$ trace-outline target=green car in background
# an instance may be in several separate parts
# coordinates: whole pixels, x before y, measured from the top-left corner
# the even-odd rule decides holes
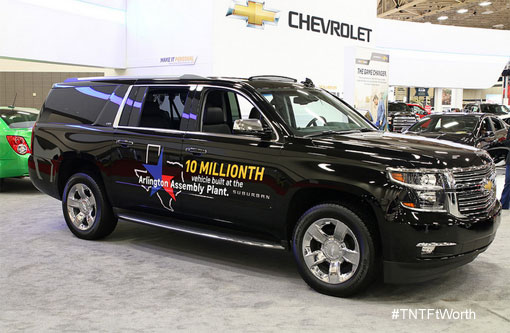
[[[31,108],[9,107],[0,107],[0,191],[2,190],[4,179],[11,177],[19,177],[28,176],[28,158],[30,154],[30,145],[32,129],[38,116],[39,111]]]

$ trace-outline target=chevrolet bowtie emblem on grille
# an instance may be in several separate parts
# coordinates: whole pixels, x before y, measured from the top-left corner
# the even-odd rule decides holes
[[[279,11],[276,10],[264,9],[264,1],[254,0],[247,1],[234,1],[232,5],[229,9],[226,16],[229,16],[246,21],[248,27],[264,29],[265,24],[277,25],[279,18]]]
[[[484,186],[485,189],[489,191],[491,191],[493,189],[493,185],[494,185],[492,181],[488,181]]]

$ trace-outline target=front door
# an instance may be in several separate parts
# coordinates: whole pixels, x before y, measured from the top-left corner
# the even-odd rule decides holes
[[[282,145],[282,134],[277,132],[270,124],[268,120],[246,94],[234,90],[215,88],[206,88],[201,91],[195,110],[196,121],[191,122],[183,142],[183,157],[184,175],[188,188],[183,193],[186,198],[183,209],[188,214],[208,219],[212,223],[253,231],[274,229],[275,233],[279,232],[277,220],[281,216],[279,211],[283,206],[283,197],[287,176],[279,164]],[[253,136],[233,134],[233,121],[241,119],[254,118],[261,120],[264,125],[272,130],[272,137],[264,140]]]

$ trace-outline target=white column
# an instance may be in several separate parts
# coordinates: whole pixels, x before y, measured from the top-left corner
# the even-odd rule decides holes
[[[434,91],[434,111],[437,112],[442,112],[442,88],[435,88]]]
[[[453,108],[457,108],[462,110],[463,104],[462,106],[463,100],[463,89],[452,89],[452,103],[451,107]]]

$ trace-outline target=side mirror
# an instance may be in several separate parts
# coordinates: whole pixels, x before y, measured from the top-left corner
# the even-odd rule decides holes
[[[263,127],[262,122],[258,119],[239,119],[235,121],[233,127],[233,134],[250,135],[259,137],[263,139],[270,139],[272,136],[272,131]]]

